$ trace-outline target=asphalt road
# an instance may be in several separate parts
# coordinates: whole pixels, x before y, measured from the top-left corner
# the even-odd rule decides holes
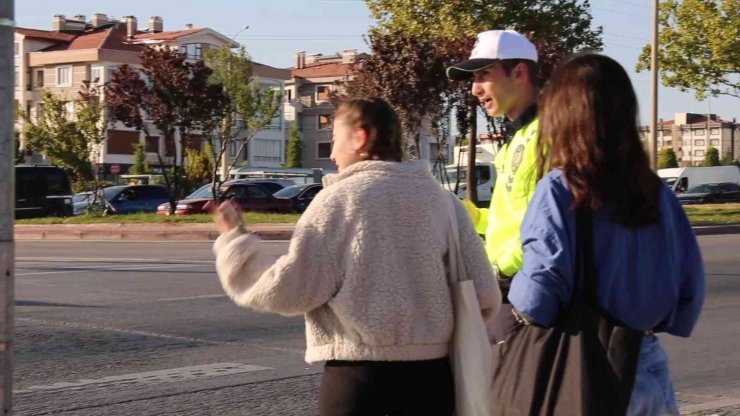
[[[316,415],[316,395],[321,367],[303,363],[303,318],[288,318],[257,313],[236,307],[225,297],[214,273],[209,242],[19,242],[16,246],[16,335],[14,405],[17,415]],[[740,235],[700,237],[707,270],[708,298],[699,326],[691,340],[662,336],[671,356],[674,379],[683,410],[731,415],[740,404],[740,324],[736,318],[740,309]],[[276,257],[286,249],[285,242],[267,242]],[[725,412],[714,411],[724,406]]]

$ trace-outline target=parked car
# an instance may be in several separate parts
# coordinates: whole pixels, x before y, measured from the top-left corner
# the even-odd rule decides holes
[[[272,196],[271,192],[263,184],[259,184],[254,181],[229,181],[221,185],[219,189],[220,201],[231,199],[238,203],[243,211],[271,212],[279,212],[283,213],[292,212],[292,201],[279,199]],[[201,188],[186,198],[177,202],[175,215],[184,215],[206,213],[210,213],[214,205],[210,185]],[[157,215],[169,215],[169,203],[164,203],[157,207]]]
[[[84,214],[88,207],[93,203],[94,199],[94,192],[90,191],[86,191],[75,194],[72,199],[73,203],[73,215],[80,215]]]
[[[314,198],[324,187],[320,184],[304,184],[300,185],[295,185],[287,187],[273,194],[274,198],[287,199],[292,201],[294,211],[300,213],[304,212]]]
[[[729,182],[723,183],[703,184],[690,189],[686,192],[677,196],[678,200],[682,204],[724,203],[727,202],[740,202],[740,185]]]
[[[281,190],[287,187],[295,185],[295,182],[285,179],[250,179],[245,181],[247,182],[257,184],[262,186],[268,190],[272,194]]]
[[[52,166],[18,165],[15,168],[15,187],[16,191],[15,212],[15,218],[27,218],[53,216],[71,216],[73,211],[71,183],[67,174],[63,169]]]
[[[116,186],[104,188],[102,192],[106,203],[106,212],[113,214],[122,214],[140,212],[156,212],[158,206],[164,202],[169,201],[169,195],[166,187],[158,185],[131,185],[127,186]]]

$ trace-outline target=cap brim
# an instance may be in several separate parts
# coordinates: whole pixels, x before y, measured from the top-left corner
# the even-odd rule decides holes
[[[446,73],[447,77],[452,80],[465,80],[471,78],[474,72],[485,68],[494,64],[500,60],[497,59],[481,58],[467,60],[447,68]]]

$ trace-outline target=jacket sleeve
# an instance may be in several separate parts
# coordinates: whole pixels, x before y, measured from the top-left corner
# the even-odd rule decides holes
[[[339,288],[340,277],[336,272],[333,261],[321,232],[305,222],[298,222],[287,253],[273,262],[274,258],[267,253],[256,235],[245,233],[238,228],[220,236],[213,245],[216,256],[216,269],[224,290],[236,304],[257,310],[285,315],[298,315],[306,313],[328,302]]]
[[[486,254],[484,248],[482,240],[478,235],[464,207],[457,200],[455,204],[458,223],[461,253],[466,274],[474,281],[475,287],[483,318],[488,330],[490,338],[493,333],[494,318],[498,312],[502,302],[502,296]]]
[[[481,235],[485,235],[489,220],[489,209],[485,208],[478,208],[472,201],[468,199],[464,199],[463,203],[469,215],[470,219],[477,234]]]
[[[679,220],[684,238],[683,245],[683,261],[681,269],[682,274],[679,289],[677,305],[672,315],[664,327],[656,328],[660,331],[664,331],[676,336],[689,337],[698,320],[703,305],[705,294],[705,274],[703,262],[696,238],[688,219],[677,201],[672,201],[675,211],[680,218]]]

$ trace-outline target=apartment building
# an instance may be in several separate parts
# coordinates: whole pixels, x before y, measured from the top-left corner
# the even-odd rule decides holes
[[[303,166],[309,168],[336,169],[335,165],[330,159],[333,115],[335,109],[329,100],[330,94],[342,92],[342,84],[352,80],[357,69],[368,56],[353,49],[326,56],[319,53],[307,54],[301,51],[296,54],[294,67],[289,68],[291,77],[285,84],[285,114],[286,122],[297,122],[300,128],[303,145]],[[424,122],[421,131],[420,158],[430,160],[436,159],[438,151],[437,138],[433,135],[430,122]]]
[[[705,158],[707,150],[712,147],[718,149],[720,159],[732,154],[733,160],[738,160],[740,156],[740,125],[734,121],[723,120],[714,114],[676,113],[673,120],[665,121],[661,120],[658,124],[658,150],[667,147],[673,148],[680,166],[684,167],[691,166],[700,166]],[[649,126],[644,126],[640,128],[641,139],[646,142],[649,137]]]
[[[191,25],[177,30],[165,31],[162,17],[151,16],[146,27],[139,27],[137,17],[131,16],[115,19],[104,14],[96,14],[88,21],[84,15],[77,15],[70,19],[62,15],[55,15],[52,20],[52,30],[15,28],[16,76],[15,99],[34,118],[41,112],[40,103],[43,90],[48,90],[61,97],[71,99],[76,97],[85,80],[101,85],[109,81],[114,70],[121,64],[139,65],[139,54],[147,47],[169,47],[179,49],[193,60],[201,59],[205,50],[226,45],[233,47],[240,46],[228,37],[210,28],[195,28]],[[158,164],[157,153],[163,155],[165,164],[171,164],[182,151],[180,138],[176,137],[176,144],[166,144],[160,134],[154,129],[148,137],[119,123],[108,127],[105,140],[99,149],[93,151],[93,161],[105,175],[125,173],[132,164],[135,144],[144,142],[148,160],[153,166]],[[243,155],[235,154],[238,146],[231,150],[231,158],[253,162],[264,161],[267,166],[279,165],[283,161],[285,130],[281,113],[266,130],[259,132]],[[284,89],[287,71],[255,63],[254,73],[266,88]],[[186,140],[188,146],[199,150],[202,146],[203,137],[197,135]],[[28,162],[43,162],[43,155],[28,154]],[[22,121],[17,128],[21,134],[21,146],[25,147],[23,136],[24,127]],[[67,103],[69,116],[74,117],[74,102]]]

